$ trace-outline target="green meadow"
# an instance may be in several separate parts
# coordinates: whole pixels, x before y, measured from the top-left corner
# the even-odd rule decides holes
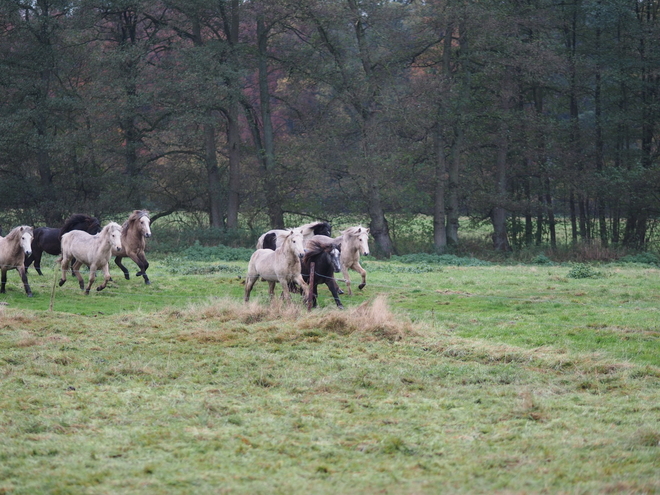
[[[320,287],[320,308],[308,312],[298,298],[292,306],[267,299],[267,283],[257,283],[250,305],[242,303],[245,261],[226,256],[194,257],[158,255],[150,258],[150,287],[138,279],[125,280],[112,264],[113,281],[106,290],[85,296],[71,277],[63,287],[56,287],[59,274],[53,257],[43,259],[44,277],[29,270],[34,297],[26,298],[16,272],[10,272],[8,290],[0,299],[0,494],[337,493],[397,494],[442,493],[660,493],[660,270],[652,263],[582,265],[560,264],[491,264],[468,258],[411,256],[385,261],[363,259],[368,276],[366,289],[341,296],[346,310],[337,310],[327,288]]]

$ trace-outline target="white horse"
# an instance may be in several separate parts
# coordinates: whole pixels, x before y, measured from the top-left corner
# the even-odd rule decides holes
[[[350,227],[341,232],[342,235],[333,239],[329,239],[324,236],[313,236],[312,240],[317,239],[326,242],[330,240],[341,245],[341,253],[340,257],[342,274],[347,287],[348,295],[352,295],[351,285],[348,270],[351,269],[359,273],[362,278],[362,282],[358,287],[361,291],[366,285],[366,272],[359,262],[361,255],[369,256],[369,246],[368,242],[370,229],[359,226],[354,227]]]
[[[282,240],[288,233],[290,229],[285,230],[281,229],[273,229],[261,235],[258,240],[256,248],[261,249],[265,248],[274,249],[282,244]],[[331,225],[327,222],[312,222],[293,229],[301,232],[304,238],[305,243],[315,235],[331,236]]]
[[[27,274],[27,270],[24,264],[25,258],[31,255],[31,245],[33,237],[33,227],[23,225],[12,229],[6,237],[0,237],[0,270],[1,274],[0,281],[0,293],[6,293],[5,289],[7,277],[7,271],[14,269],[18,271],[23,283],[27,296],[33,297],[28,281]]]
[[[244,300],[248,303],[251,290],[259,278],[269,283],[269,296],[273,299],[275,286],[277,282],[281,283],[284,298],[290,301],[289,283],[294,282],[303,288],[303,295],[305,299],[308,294],[308,285],[304,280],[301,274],[301,264],[300,260],[304,254],[303,237],[302,233],[297,230],[290,230],[287,235],[283,237],[281,245],[274,250],[268,249],[259,249],[254,252],[249,262],[246,279]]]
[[[61,241],[62,255],[61,259],[62,277],[59,283],[60,287],[65,283],[69,264],[75,259],[72,269],[80,284],[80,288],[85,290],[88,295],[96,277],[96,269],[102,269],[104,276],[104,282],[97,287],[97,291],[103,290],[111,278],[109,271],[109,262],[113,254],[121,252],[121,237],[122,229],[120,225],[114,222],[110,222],[97,235],[91,235],[84,231],[74,230],[63,235]],[[84,282],[79,270],[83,263],[90,268],[88,287],[85,289]]]

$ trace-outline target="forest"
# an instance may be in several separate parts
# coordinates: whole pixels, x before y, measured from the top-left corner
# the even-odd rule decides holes
[[[285,227],[287,215],[330,221],[341,215],[367,218],[377,253],[385,257],[398,252],[390,231],[391,218],[426,216],[433,219],[428,245],[440,254],[460,244],[463,218],[488,225],[492,251],[505,252],[528,246],[557,247],[559,219],[568,224],[570,242],[650,250],[660,217],[660,0],[175,0],[0,0],[0,226],[23,224],[57,226],[71,213],[83,212],[107,219],[134,209],[150,209],[153,221],[177,213],[202,214],[208,228],[226,232]]]

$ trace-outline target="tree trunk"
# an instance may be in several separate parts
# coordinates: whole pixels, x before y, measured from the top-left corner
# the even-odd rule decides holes
[[[229,103],[228,114],[228,127],[229,169],[228,197],[227,214],[227,228],[232,229],[238,229],[238,216],[240,205],[240,131],[238,119],[239,111],[238,102],[233,101]],[[233,49],[237,46],[238,42],[239,20],[239,0],[231,0],[231,10],[227,34],[229,42]],[[233,63],[238,63],[235,59]]]
[[[510,251],[511,249],[507,234],[506,224],[507,212],[504,206],[507,196],[507,181],[508,135],[509,130],[506,120],[511,109],[511,95],[510,90],[511,84],[508,73],[504,77],[503,85],[501,91],[501,115],[496,145],[497,147],[495,170],[495,192],[496,194],[495,205],[491,211],[491,218],[494,230],[492,236],[494,249],[497,251]]]
[[[452,154],[450,164],[448,171],[448,203],[446,211],[447,215],[447,243],[454,246],[458,245],[459,241],[458,235],[459,225],[459,181],[460,161],[463,143],[463,131],[460,122],[457,125],[455,140],[452,147]]]
[[[446,159],[440,123],[437,122],[435,131],[436,164],[434,172],[434,203],[433,226],[434,245],[435,249],[438,253],[444,253],[446,249],[447,245],[446,212],[445,211],[445,192],[447,188],[447,180],[448,176],[447,172]]]
[[[257,151],[263,158],[262,163],[264,175],[264,190],[267,209],[271,227],[280,229],[285,227],[280,191],[277,185],[275,152],[274,147],[274,136],[272,124],[270,100],[270,93],[268,85],[267,44],[269,28],[266,27],[263,17],[260,15],[257,19],[258,59],[258,79],[263,139],[262,146]]]
[[[213,228],[222,228],[223,223],[220,174],[217,159],[215,127],[209,123],[203,125],[204,130],[205,164],[207,172],[208,189],[209,197],[209,214],[210,226]]]
[[[507,234],[506,224],[507,212],[502,204],[506,197],[506,175],[507,153],[508,148],[506,139],[506,132],[501,132],[498,144],[496,163],[496,197],[497,195],[496,205],[491,212],[491,218],[494,230],[492,236],[493,242],[493,246],[496,251],[510,251],[511,249]]]
[[[380,198],[380,186],[377,178],[371,177],[368,181],[367,188],[368,186],[370,225],[370,232],[378,245],[382,254],[389,258],[394,252],[393,246],[390,235],[388,223],[385,217]]]

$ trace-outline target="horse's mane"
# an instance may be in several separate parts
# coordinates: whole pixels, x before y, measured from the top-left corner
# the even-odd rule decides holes
[[[4,239],[8,241],[14,241],[22,235],[22,232],[26,231],[31,232],[33,231],[32,227],[24,225],[23,225],[16,227],[10,231]]]
[[[368,232],[368,229],[365,228],[360,225],[357,226],[351,227],[350,227],[342,231],[342,235],[344,234],[348,235],[353,236],[361,234],[360,230],[364,230]]]
[[[100,222],[96,218],[89,215],[83,214],[72,214],[65,222],[60,231],[60,236],[71,231],[76,229],[74,227],[80,224],[83,224],[89,227],[94,224],[98,224],[99,230],[101,227]]]
[[[122,229],[125,231],[130,227],[128,226],[134,223],[143,217],[147,216],[148,218],[149,214],[150,213],[146,210],[134,210],[127,220],[126,220],[122,226]]]
[[[313,258],[324,252],[328,252],[337,247],[335,244],[322,242],[318,240],[313,239],[313,240],[308,241],[305,247],[306,252],[303,258],[303,263],[309,262],[311,258]]]
[[[330,236],[331,230],[331,225],[327,222],[321,221],[317,221],[303,225],[297,228],[302,231],[304,236],[319,235],[325,235]]]

